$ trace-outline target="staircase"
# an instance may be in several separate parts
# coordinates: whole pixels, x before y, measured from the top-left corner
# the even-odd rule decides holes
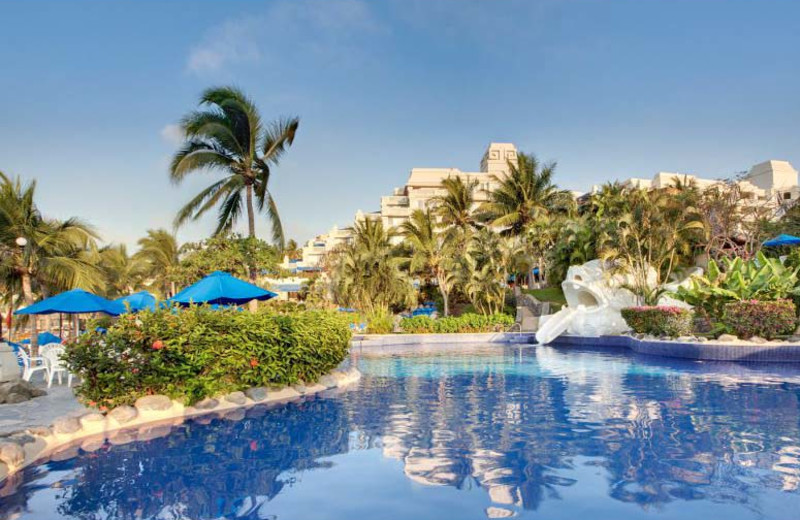
[[[534,297],[530,295],[522,293],[518,287],[514,287],[514,292],[516,304],[516,322],[521,332],[534,332],[538,329],[540,316],[549,314],[550,302],[541,302]]]

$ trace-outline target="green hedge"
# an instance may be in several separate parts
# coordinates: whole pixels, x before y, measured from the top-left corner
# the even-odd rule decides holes
[[[730,303],[725,305],[724,309],[723,322],[727,329],[741,338],[746,339],[757,336],[769,339],[782,335],[791,334],[796,328],[795,305],[791,300],[783,300],[767,301],[749,300]]]
[[[255,313],[195,307],[191,309],[163,310],[122,316],[104,335],[94,331],[84,335],[66,350],[66,361],[71,371],[81,377],[82,382],[77,388],[78,396],[85,402],[99,407],[133,403],[138,397],[151,394],[164,394],[190,404],[204,398],[256,386],[284,385],[304,381],[310,382],[339,365],[347,355],[351,333],[345,319],[338,313],[315,311],[286,315],[265,312]]]
[[[419,316],[401,319],[400,327],[404,333],[458,333],[481,332],[499,332],[505,330],[514,323],[514,318],[506,314],[497,314],[487,315],[467,313],[457,317],[450,316],[440,318],[435,320],[427,316]]]
[[[622,309],[621,313],[626,322],[636,333],[675,337],[690,334],[692,330],[693,314],[690,310],[673,306],[641,306]]]

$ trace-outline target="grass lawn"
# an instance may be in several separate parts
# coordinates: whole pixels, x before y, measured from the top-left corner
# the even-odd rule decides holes
[[[549,287],[544,289],[529,289],[523,290],[523,292],[530,295],[543,302],[549,302],[558,304],[562,306],[567,304],[561,287]]]

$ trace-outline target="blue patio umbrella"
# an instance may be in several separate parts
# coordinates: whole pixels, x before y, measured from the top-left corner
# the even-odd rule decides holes
[[[115,316],[125,312],[124,306],[118,302],[114,302],[80,289],[74,289],[43,300],[25,308],[17,310],[14,314],[21,315],[35,315],[61,313],[68,314],[78,314],[99,312]]]
[[[785,234],[781,234],[774,238],[763,243],[763,246],[769,247],[790,246],[795,246],[800,245],[800,238],[792,235]]]
[[[63,341],[59,337],[49,332],[42,332],[38,334],[38,344],[43,345],[51,343],[60,343]],[[29,344],[31,339],[26,339],[19,343],[25,344]]]
[[[234,277],[228,273],[216,271],[192,285],[182,290],[168,301],[184,305],[205,303],[226,305],[231,304],[238,305],[246,303],[252,300],[268,300],[278,295],[274,292],[268,291],[257,286]]]
[[[145,309],[154,310],[156,309],[156,297],[147,291],[142,291],[137,293],[118,298],[114,301],[120,303],[127,308],[129,308],[131,312],[137,312]]]

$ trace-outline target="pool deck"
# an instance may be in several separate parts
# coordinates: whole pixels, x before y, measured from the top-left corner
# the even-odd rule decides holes
[[[67,416],[79,416],[86,412],[84,408],[77,400],[72,389],[64,385],[55,385],[48,389],[42,381],[33,381],[37,386],[47,391],[47,395],[35,398],[20,403],[0,405],[0,435],[23,431],[29,428],[40,426],[49,426],[57,418]]]
[[[625,347],[639,354],[677,358],[714,361],[800,363],[800,343],[777,342],[753,343],[740,341],[734,342],[706,341],[708,342],[640,339],[630,336],[623,335],[590,337],[562,335],[550,344],[556,346]]]

